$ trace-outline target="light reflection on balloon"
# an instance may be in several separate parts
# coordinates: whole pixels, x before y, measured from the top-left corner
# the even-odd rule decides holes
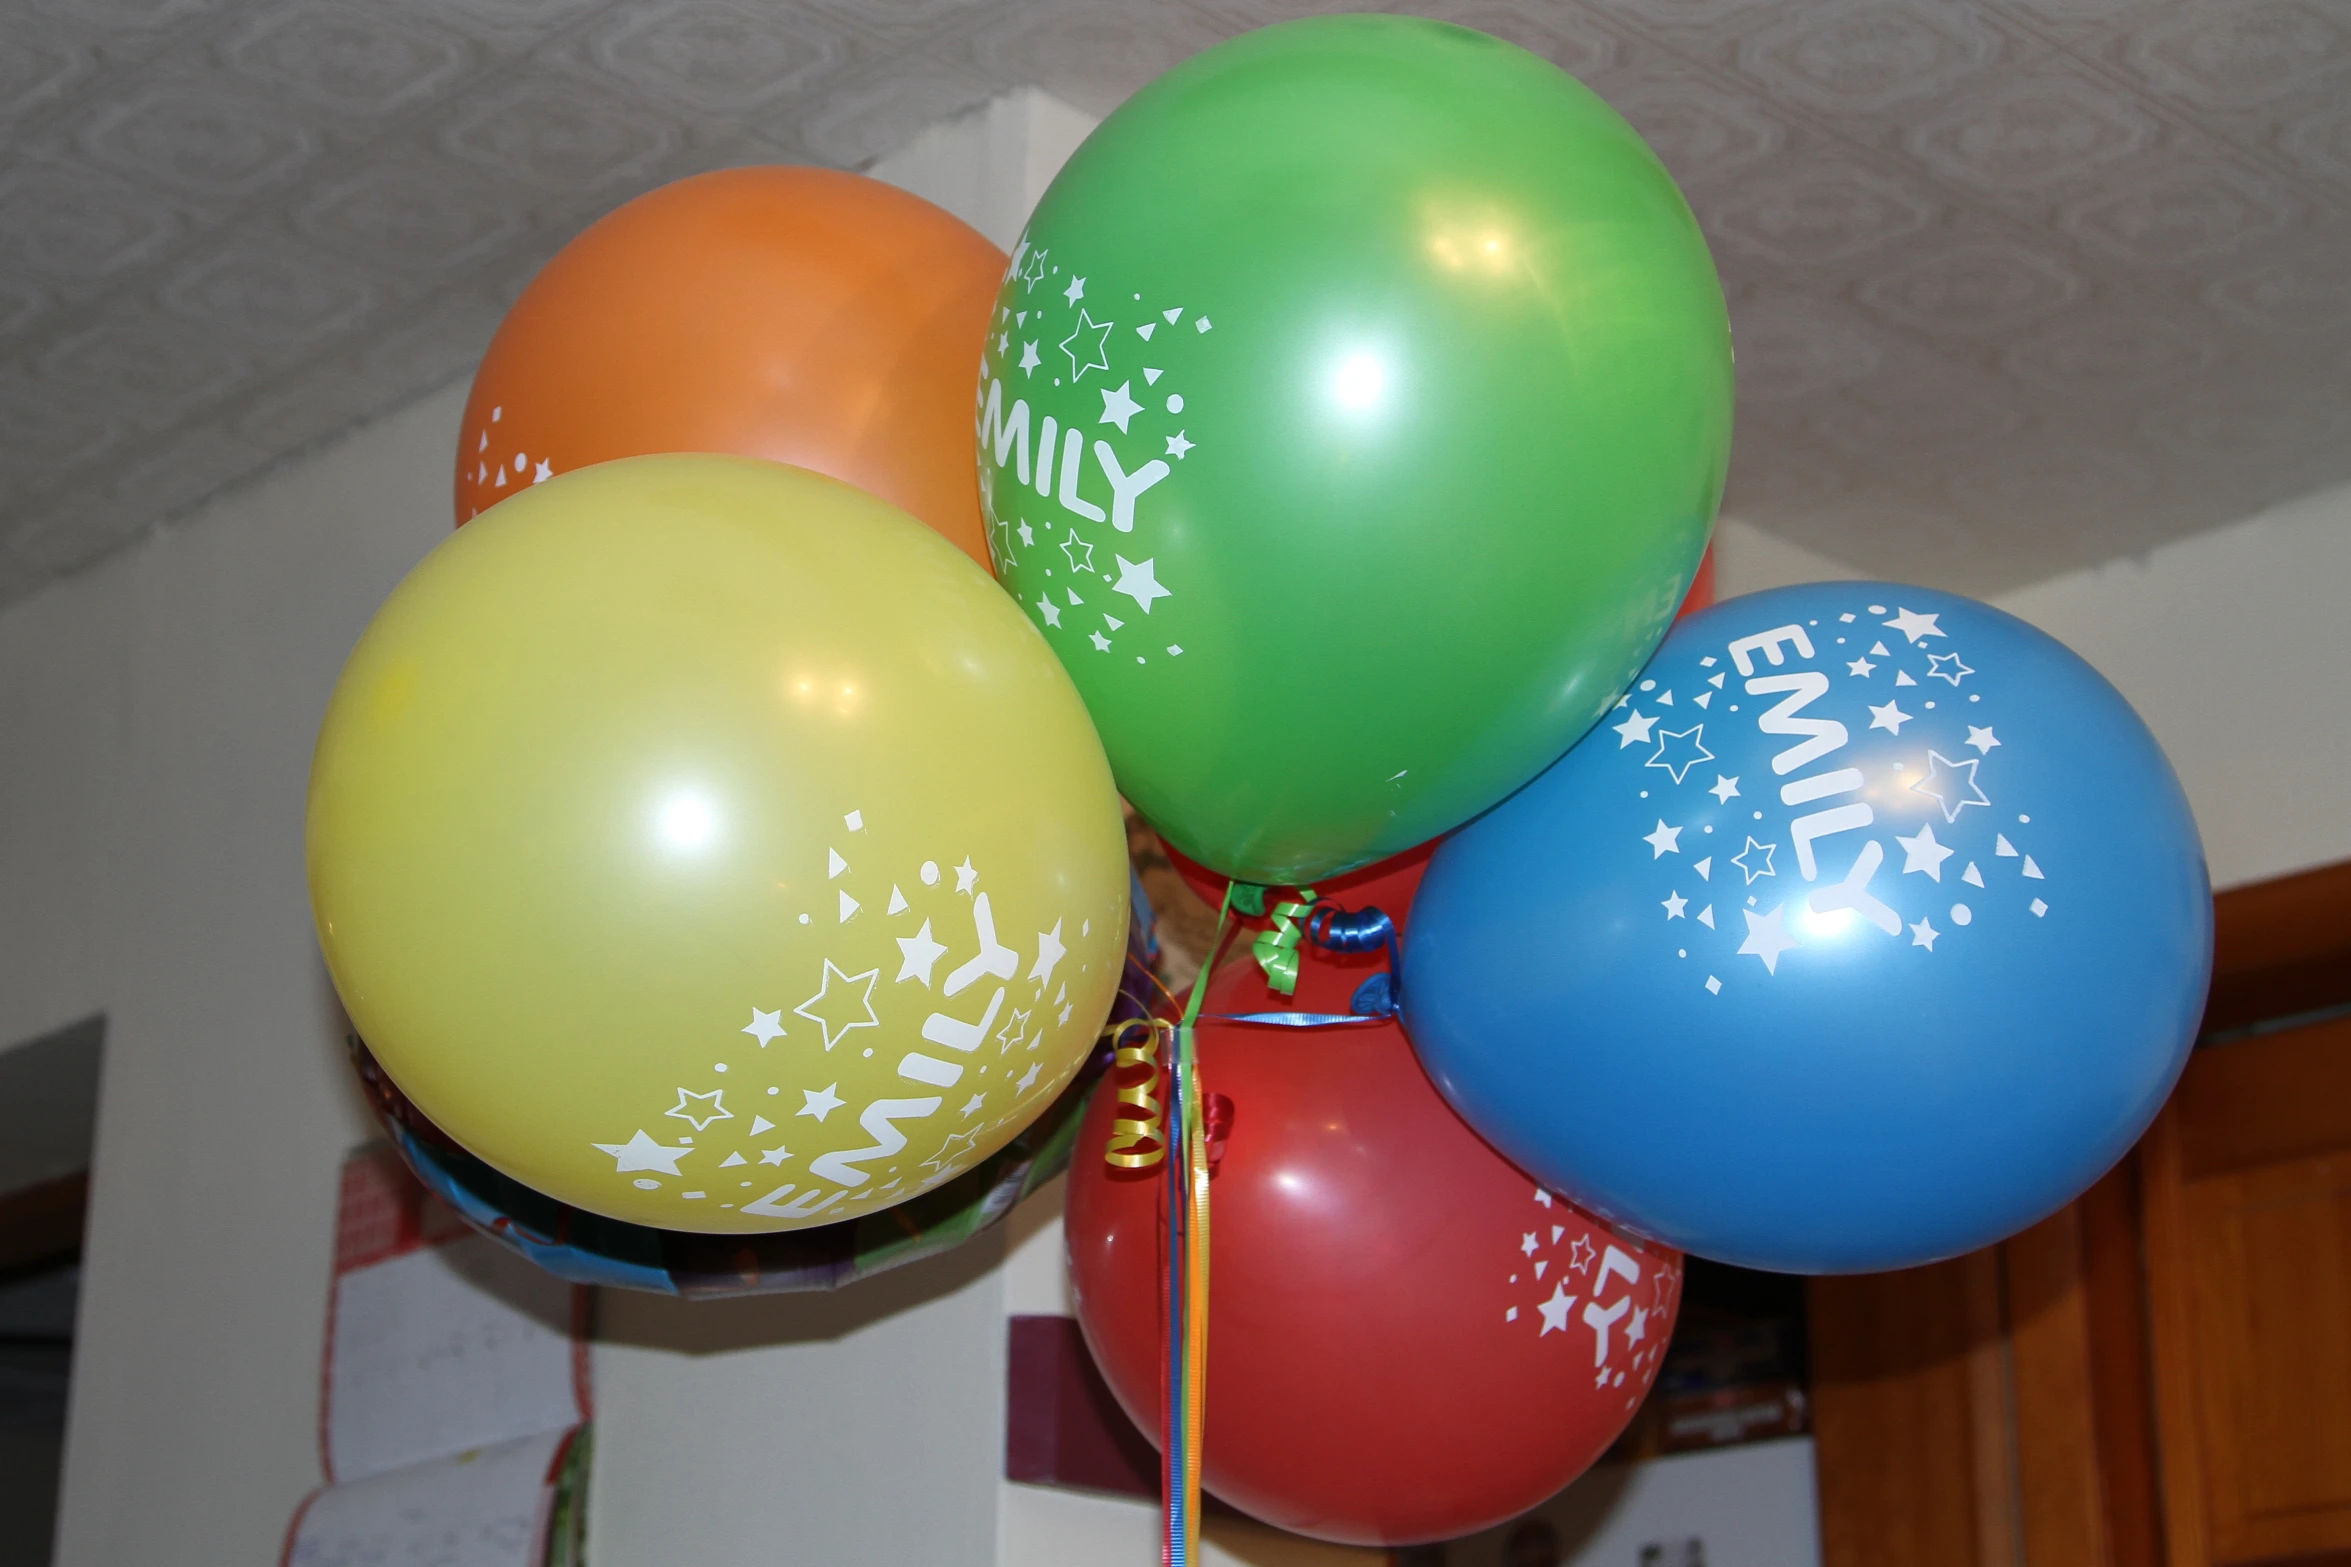
[[[1331,379],[1332,394],[1343,407],[1356,410],[1371,410],[1382,401],[1388,380],[1386,368],[1376,354],[1358,351],[1343,359]]]
[[[717,835],[718,821],[716,810],[705,796],[689,790],[681,790],[666,797],[658,809],[656,817],[657,829],[662,839],[674,848],[691,851],[707,847]]]

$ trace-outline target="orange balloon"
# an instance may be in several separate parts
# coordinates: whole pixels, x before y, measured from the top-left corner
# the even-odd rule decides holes
[[[601,461],[661,452],[730,453],[792,463],[856,485],[916,515],[988,568],[972,452],[972,399],[984,332],[1007,258],[983,236],[937,206],[862,175],[799,167],[750,167],[703,174],[649,192],[607,215],[565,246],[529,284],[501,324],[476,374],[461,430],[454,483],[457,524],[540,479]]]

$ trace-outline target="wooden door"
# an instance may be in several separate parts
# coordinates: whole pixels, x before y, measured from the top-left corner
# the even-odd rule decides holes
[[[1826,1567],[2218,1567],[2267,1562],[2351,1567],[2351,864],[2221,895],[2215,982],[2200,1047],[2170,1103],[2137,1151],[2074,1205],[1998,1247],[1925,1270],[1814,1281],[1810,1296],[1823,1553]]]
[[[2147,1283],[2166,1526],[2172,1567],[2215,1567],[2283,1558],[2351,1561],[2351,1017],[2229,1042],[2199,1053],[2143,1148]]]

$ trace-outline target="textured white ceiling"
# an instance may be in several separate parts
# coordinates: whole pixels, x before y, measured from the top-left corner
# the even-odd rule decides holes
[[[1741,385],[1730,509],[1814,550],[1885,573],[1983,593],[2158,543],[2351,475],[2351,0],[1474,0],[1412,7],[1514,38],[1591,83],[1649,137],[1684,184],[1714,246],[1732,299]],[[465,370],[530,272],[582,225],[637,191],[693,171],[748,160],[862,165],[938,119],[1025,84],[1101,111],[1165,67],[1233,32],[1310,8],[1267,0],[69,0],[0,0],[0,597],[15,598],[275,459]]]

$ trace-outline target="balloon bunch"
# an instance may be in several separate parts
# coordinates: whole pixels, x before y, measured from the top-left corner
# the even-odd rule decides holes
[[[1387,15],[1268,27],[1195,56],[1111,114],[1055,179],[1010,258],[922,203],[850,176],[748,169],[686,181],[621,208],[562,252],[518,302],[478,374],[457,452],[458,530],[396,591],[352,655],[323,724],[310,792],[309,867],[321,943],[408,1156],[481,1224],[559,1268],[635,1259],[687,1294],[709,1249],[738,1246],[748,1289],[857,1276],[876,1213],[952,1239],[1030,1187],[1075,1126],[1068,1234],[1082,1326],[1120,1401],[1163,1451],[1168,1567],[1189,1567],[1201,1486],[1307,1534],[1394,1545],[1476,1531],[1568,1482],[1615,1438],[1654,1377],[1677,1309],[1682,1252],[1795,1271],[1900,1267],[1988,1243],[2063,1204],[2129,1145],[2179,1072],[2209,967],[2209,903],[2193,823],[2162,753],[2113,688],[2053,640],[1988,607],[1925,589],[1845,582],[1711,603],[1706,547],[1728,455],[1733,377],[1722,289],[1691,211],[1652,152],[1603,102],[1543,60],[1479,32]],[[1120,793],[1220,913],[1190,993],[1113,1019],[1130,919]]]
[[[1163,1448],[1169,1561],[1184,1562],[1202,1483],[1261,1516],[1327,1538],[1399,1544],[1487,1526],[1574,1476],[1612,1437],[1655,1369],[1645,1336],[1670,1330],[1678,1250],[1791,1271],[1898,1267],[1986,1244],[2084,1188],[2142,1130],[2180,1067],[2204,983],[2210,917],[2193,825],[2160,750],[2114,691],[2057,643],[1984,605],[1891,584],[1842,584],[1702,605],[1665,635],[1697,572],[1725,469],[1732,383],[1721,291],[1689,209],[1637,135],[1567,76],[1491,37],[1405,18],[1341,16],[1274,27],[1210,50],[1146,88],[1105,122],[1046,193],[999,289],[975,400],[983,518],[996,571],[1074,678],[1120,784],[1258,962],[1204,977],[1156,1029],[1133,1026],[1081,1139],[1068,1228],[1082,1324],[1120,1399]],[[1374,899],[1333,879],[1419,845],[1428,872],[1408,929],[1395,880]]]

